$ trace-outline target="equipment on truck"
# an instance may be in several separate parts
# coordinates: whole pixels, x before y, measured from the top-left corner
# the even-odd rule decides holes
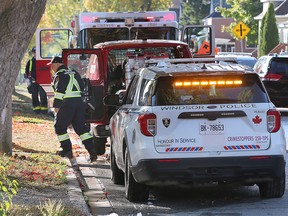
[[[146,60],[160,59],[164,61],[168,59],[191,58],[192,56],[187,44],[179,41],[169,40],[158,40],[142,40],[120,41],[114,41],[102,43],[95,45],[93,49],[63,49],[62,57],[65,64],[70,68],[78,71],[81,75],[86,85],[85,91],[83,95],[83,99],[86,104],[86,122],[90,124],[91,133],[93,134],[98,154],[103,154],[105,151],[105,146],[109,132],[109,123],[110,117],[116,112],[115,107],[106,107],[103,103],[103,98],[109,94],[119,94],[123,96],[123,91],[125,91],[128,85],[138,69],[146,66],[145,63]]]

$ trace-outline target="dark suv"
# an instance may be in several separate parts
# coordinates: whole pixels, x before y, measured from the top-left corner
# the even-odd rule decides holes
[[[254,69],[259,75],[261,77],[264,84],[271,100],[277,107],[288,107],[288,56],[274,55],[276,56],[264,56],[260,57],[254,67]]]

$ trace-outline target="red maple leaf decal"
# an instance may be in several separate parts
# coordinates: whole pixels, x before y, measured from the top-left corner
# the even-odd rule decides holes
[[[262,119],[257,115],[256,117],[251,120],[256,124],[260,124],[262,121]]]

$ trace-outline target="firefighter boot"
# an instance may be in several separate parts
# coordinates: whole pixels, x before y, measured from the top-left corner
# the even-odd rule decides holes
[[[61,150],[63,151],[58,151],[57,150],[56,155],[58,155],[62,157],[66,157],[70,159],[74,158],[73,157],[73,155],[72,151],[65,151]]]
[[[90,163],[96,162],[97,160],[97,153],[95,149],[94,145],[92,141],[92,139],[88,139],[81,142],[84,144],[84,145],[86,149],[89,153],[90,157],[89,159]]]
[[[95,152],[94,154],[90,154],[90,162],[92,163],[97,161],[97,155]]]
[[[61,146],[62,150],[61,151],[57,151],[56,154],[57,155],[61,156],[62,157],[68,157],[69,159],[73,158],[72,148],[70,140],[66,140],[61,142]]]

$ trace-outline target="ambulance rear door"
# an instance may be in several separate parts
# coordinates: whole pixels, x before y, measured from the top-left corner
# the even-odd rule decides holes
[[[62,49],[67,48],[71,48],[72,44],[73,34],[73,30],[70,28],[40,28],[36,30],[36,78],[38,83],[43,87],[47,94],[48,98],[53,95],[53,91],[51,87],[51,67],[46,64],[51,61],[54,56],[62,56]]]
[[[86,105],[86,121],[92,123],[105,123],[108,121],[107,116],[107,112],[104,106],[103,101],[103,97],[106,95],[104,65],[103,62],[104,62],[102,54],[100,49],[94,48],[92,49],[63,49],[62,56],[64,63],[69,69],[77,71],[79,73],[83,80],[85,88],[82,95],[83,100]]]

